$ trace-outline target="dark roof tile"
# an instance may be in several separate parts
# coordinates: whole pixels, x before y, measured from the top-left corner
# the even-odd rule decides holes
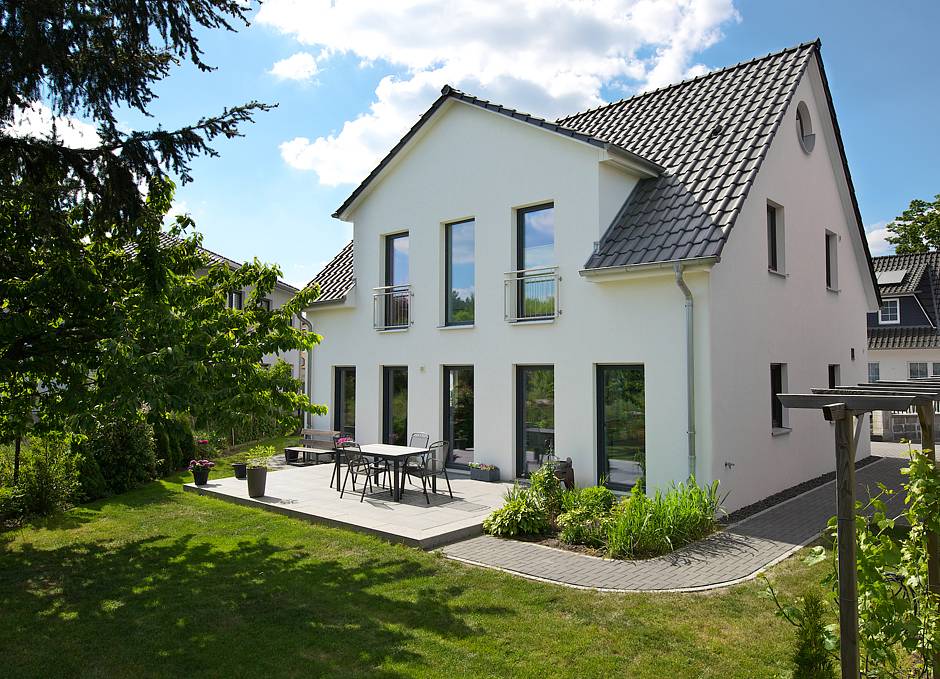
[[[342,302],[355,285],[354,275],[353,242],[350,242],[309,282],[307,288],[317,283],[320,287],[320,294],[312,305]]]

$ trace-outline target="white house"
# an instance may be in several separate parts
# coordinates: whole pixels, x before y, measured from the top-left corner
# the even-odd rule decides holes
[[[448,88],[333,215],[353,224],[353,241],[314,279],[323,293],[307,314],[323,341],[313,352],[311,398],[330,407],[312,426],[351,431],[361,442],[404,442],[416,430],[453,443],[452,466],[474,461],[498,465],[504,480],[526,475],[548,453],[571,458],[579,485],[605,480],[614,489],[627,489],[642,475],[650,489],[695,475],[699,481],[720,480],[732,510],[833,469],[832,428],[818,412],[784,410],[773,394],[825,385],[831,374],[840,382],[864,381],[868,361],[865,313],[879,308],[877,287],[817,41],[551,122]]]

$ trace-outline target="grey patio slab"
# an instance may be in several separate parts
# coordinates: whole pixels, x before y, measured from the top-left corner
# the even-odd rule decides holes
[[[332,463],[302,467],[285,467],[268,473],[265,497],[248,498],[246,481],[232,477],[213,480],[203,487],[185,483],[184,490],[244,505],[257,507],[296,518],[371,534],[384,539],[424,549],[428,549],[480,535],[484,518],[502,503],[507,484],[472,481],[467,476],[453,475],[450,480],[454,495],[453,501],[446,493],[446,483],[439,478],[438,494],[430,494],[431,505],[427,504],[421,490],[409,485],[400,503],[392,502],[388,491],[377,487],[360,502],[360,492],[352,492],[349,484],[343,499],[329,484],[333,468]]]
[[[448,558],[478,566],[501,570],[525,577],[573,587],[609,591],[694,591],[718,588],[753,578],[762,570],[780,561],[818,537],[835,511],[834,483],[830,482],[754,515],[703,540],[664,556],[642,561],[612,560],[554,548],[540,544],[482,536],[448,545],[442,550]],[[857,498],[867,499],[869,488],[876,495],[878,481],[894,489],[900,488],[902,481],[900,470],[908,461],[898,458],[886,458],[857,470]],[[897,514],[902,506],[902,494],[897,493],[887,501],[890,513]]]

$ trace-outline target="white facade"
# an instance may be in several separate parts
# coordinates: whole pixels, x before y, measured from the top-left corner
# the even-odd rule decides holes
[[[346,216],[354,225],[356,287],[343,304],[313,307],[307,314],[323,341],[313,352],[311,400],[329,405],[331,413],[312,420],[316,428],[333,429],[334,367],[356,367],[356,439],[364,443],[382,440],[382,366],[408,366],[408,430],[429,432],[433,441],[443,436],[443,366],[474,366],[474,460],[499,465],[504,480],[514,477],[516,466],[516,366],[554,365],[555,385],[555,450],[560,458],[571,457],[579,486],[598,482],[596,365],[641,364],[645,372],[646,483],[649,489],[688,477],[685,298],[676,283],[672,263],[600,279],[581,274],[586,259],[641,175],[616,163],[601,148],[450,99],[355,202]],[[833,469],[832,428],[817,412],[789,412],[789,431],[772,435],[770,363],[786,363],[789,392],[826,384],[828,364],[840,364],[843,381],[863,381],[867,364],[865,314],[876,303],[865,254],[857,228],[816,65],[803,80],[717,264],[690,266],[684,275],[694,297],[697,480],[720,479],[731,510]],[[550,322],[511,323],[504,320],[504,273],[515,269],[516,209],[553,202],[560,316]],[[445,224],[469,218],[475,219],[475,325],[444,327]],[[405,231],[409,232],[413,323],[407,330],[378,332],[373,327],[373,289],[384,284],[383,237]],[[766,209],[768,199],[785,208],[786,277],[767,273]],[[808,156],[799,145],[794,119],[797,101],[806,101],[817,129],[816,149]],[[824,231],[838,235],[838,292],[825,289]]]

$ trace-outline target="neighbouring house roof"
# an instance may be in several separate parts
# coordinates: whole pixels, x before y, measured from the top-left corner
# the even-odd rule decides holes
[[[200,251],[206,255],[210,264],[226,264],[235,269],[240,268],[243,264],[202,247],[199,247]],[[179,239],[166,232],[161,232],[159,238],[162,247],[169,247],[181,242]],[[279,279],[277,282],[277,287],[295,294],[299,289]],[[137,250],[133,245],[129,245],[124,248],[126,253],[133,256]]]
[[[456,100],[577,140],[605,150],[614,151],[627,157],[651,174],[657,174],[663,170],[659,165],[634,153],[625,147],[599,138],[587,133],[566,126],[558,122],[553,122],[467,94],[446,84],[441,90],[441,94],[412,127],[349,196],[333,214],[333,218],[340,218],[343,214],[441,107],[448,100]]]
[[[897,255],[892,255],[873,258],[873,268],[885,283],[879,285],[881,296],[887,298],[912,295],[916,297],[933,326],[873,326],[868,329],[869,349],[915,349],[940,347],[940,333],[938,321],[940,317],[940,251]],[[900,272],[895,277],[885,276],[885,272]]]
[[[682,82],[559,119],[554,123],[491,103],[447,87],[422,117],[332,216],[340,217],[446,100],[453,98],[598,146],[619,151],[656,170],[638,182],[584,266],[587,270],[719,257],[800,81],[814,55],[817,59],[861,243],[868,261],[869,273],[877,296],[878,288],[826,76],[819,53],[821,43],[817,40],[715,71]],[[352,284],[351,270],[342,277]]]
[[[351,240],[308,284],[307,288],[315,284],[320,285],[320,295],[311,305],[342,303],[354,286],[353,243]]]

